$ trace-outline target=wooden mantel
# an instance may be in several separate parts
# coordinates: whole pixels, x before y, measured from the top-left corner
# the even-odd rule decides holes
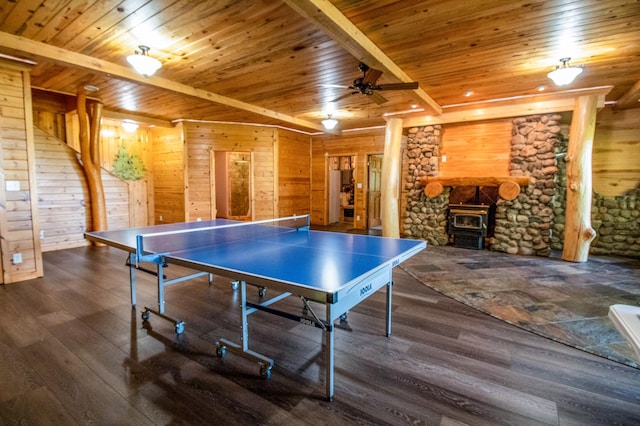
[[[424,192],[426,196],[433,197],[441,194],[444,186],[499,186],[499,195],[506,200],[513,200],[519,195],[521,186],[528,186],[532,178],[528,176],[511,176],[499,177],[495,176],[487,177],[436,177],[422,176],[419,181],[425,186]]]

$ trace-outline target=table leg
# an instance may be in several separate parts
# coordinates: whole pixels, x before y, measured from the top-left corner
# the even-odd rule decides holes
[[[332,309],[333,304],[327,304],[326,318],[331,326],[324,332],[326,345],[325,349],[326,379],[326,394],[328,402],[332,400],[334,392],[334,330],[333,323],[334,319]]]
[[[386,309],[387,310],[386,315],[386,335],[388,338],[391,334],[392,306],[392,291],[393,281],[389,281],[387,285]]]
[[[164,284],[163,266],[162,262],[157,262],[157,275],[158,297],[158,311],[160,314],[164,314]]]
[[[131,253],[129,258],[130,280],[130,291],[131,301],[132,307],[135,307],[137,303],[136,298],[135,272],[135,263],[136,257],[135,253]]]

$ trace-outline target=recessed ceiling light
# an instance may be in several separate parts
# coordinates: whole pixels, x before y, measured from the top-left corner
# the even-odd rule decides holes
[[[467,97],[471,96],[474,92],[471,90],[467,91],[464,94],[465,97]]]
[[[537,90],[541,92],[545,90],[547,88],[545,87],[547,86],[541,85],[537,87]]]
[[[86,85],[85,84],[84,89],[88,91],[93,92],[99,91],[99,88],[97,86],[93,85]]]

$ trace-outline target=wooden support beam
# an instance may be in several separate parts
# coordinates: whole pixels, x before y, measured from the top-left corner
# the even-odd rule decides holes
[[[102,115],[102,103],[93,103],[89,112],[87,108],[86,95],[80,91],[77,96],[77,105],[79,128],[80,154],[81,164],[86,176],[91,207],[92,225],[90,231],[107,231],[107,223],[106,204],[101,174],[99,150],[99,141],[100,123]]]
[[[343,48],[360,61],[375,69],[385,72],[388,76],[392,76],[401,82],[410,82],[414,81],[396,64],[337,8],[328,0],[282,0],[294,10],[306,19],[314,24],[327,34]],[[425,108],[430,114],[439,115],[442,111],[442,107],[422,89],[418,88],[414,92],[422,103],[426,104]]]
[[[528,176],[485,177],[433,177],[423,176],[418,180],[425,186],[424,191],[425,195],[429,197],[434,197],[439,195],[443,192],[444,186],[499,186],[499,194],[503,199],[512,200],[516,198],[519,194],[522,186],[527,186],[531,182],[532,178]]]
[[[381,203],[382,235],[387,237],[400,238],[399,197],[401,168],[402,162],[401,155],[402,119],[393,119],[388,122],[385,132],[384,153],[384,160],[382,164],[381,183]]]
[[[145,77],[126,67],[67,50],[3,32],[0,32],[0,47],[9,49],[17,54],[26,54],[37,59],[42,59],[74,68],[87,70],[114,78],[184,95],[246,111],[317,131],[324,131],[322,125],[294,117],[204,90],[185,85],[174,81],[156,76]]]
[[[640,107],[640,79],[624,94],[617,100],[612,109],[620,110],[630,108]]]
[[[591,240],[595,238],[596,234],[591,225],[592,183],[592,152],[597,110],[597,100],[595,96],[582,96],[576,99],[570,130],[567,155],[565,159],[567,166],[567,197],[565,217],[564,245],[561,259],[576,262],[587,262]]]
[[[507,181],[511,181],[516,183],[521,186],[526,186],[530,183],[532,178],[528,176],[502,176],[480,177],[438,177],[424,176],[420,178],[420,182],[425,185],[431,182],[438,182],[444,186],[498,186]]]

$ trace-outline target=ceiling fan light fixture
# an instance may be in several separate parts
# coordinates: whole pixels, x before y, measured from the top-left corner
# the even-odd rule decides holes
[[[569,66],[570,57],[560,58],[561,65],[557,65],[555,70],[548,73],[547,75],[556,85],[561,86],[567,85],[571,83],[583,70],[579,67]]]
[[[136,50],[134,54],[128,56],[127,60],[134,68],[138,73],[144,76],[148,77],[154,74],[163,64],[157,59],[149,56],[148,52],[150,48],[141,44],[139,47],[140,51]]]
[[[324,128],[328,130],[333,130],[337,125],[339,120],[333,119],[331,114],[329,114],[327,119],[321,121]]]

